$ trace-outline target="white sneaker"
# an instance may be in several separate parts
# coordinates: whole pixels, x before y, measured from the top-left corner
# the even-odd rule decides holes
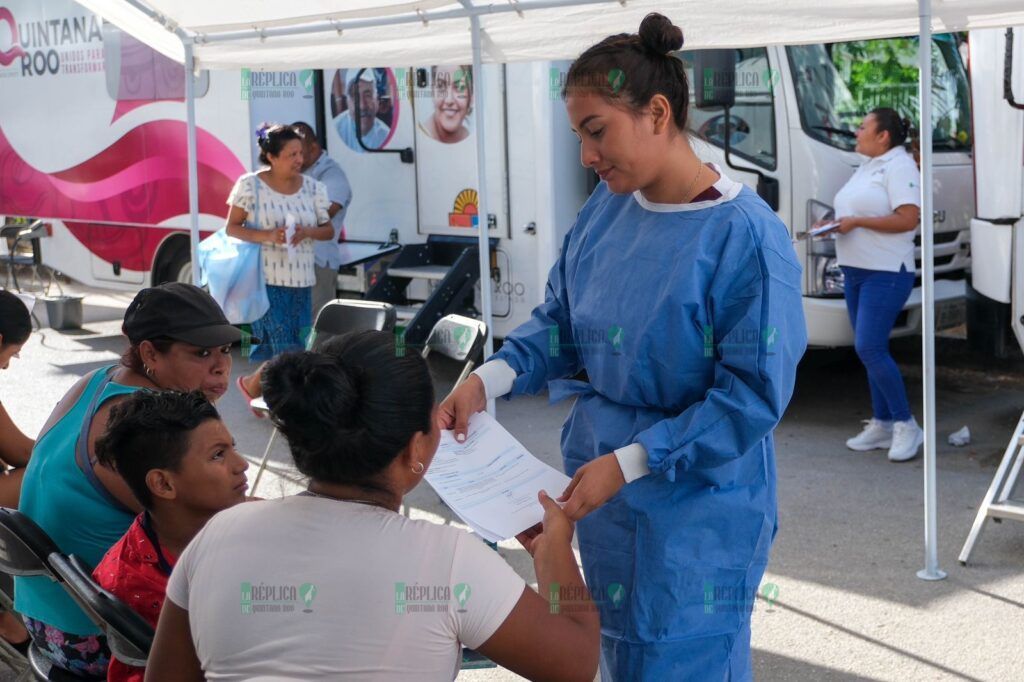
[[[908,461],[916,457],[923,442],[923,431],[917,424],[913,416],[909,421],[893,422],[893,431],[892,444],[888,453],[889,460],[896,462]]]
[[[857,451],[865,451],[889,448],[892,442],[892,423],[873,418],[865,421],[865,428],[856,436],[847,440],[846,444],[848,448]]]

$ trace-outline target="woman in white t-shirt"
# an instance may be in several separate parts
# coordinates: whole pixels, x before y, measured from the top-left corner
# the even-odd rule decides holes
[[[499,664],[531,679],[593,680],[597,667],[600,632],[597,611],[586,590],[571,547],[574,525],[556,503],[541,493],[544,525],[518,537],[532,555],[541,595],[558,595],[558,609],[528,586],[500,556],[469,532],[400,515],[403,496],[421,481],[440,442],[432,383],[424,360],[416,353],[398,354],[391,334],[373,331],[339,337],[326,342],[320,351],[287,354],[270,362],[264,373],[264,394],[275,423],[287,439],[298,470],[310,478],[308,492],[278,500],[242,505],[213,517],[183,552],[171,576],[147,672],[149,681],[214,679],[219,680],[452,680],[458,673],[461,645],[476,649]]]
[[[290,126],[263,124],[256,133],[261,151],[259,159],[267,168],[241,176],[236,182],[227,200],[230,207],[226,228],[228,235],[242,240],[261,244],[262,264],[270,307],[262,318],[253,323],[253,334],[260,342],[253,347],[250,360],[265,361],[285,351],[304,348],[305,338],[312,329],[312,289],[316,279],[313,241],[323,241],[335,238],[329,212],[330,203],[325,185],[302,173],[303,159],[302,133]],[[244,397],[250,400],[260,394],[260,371],[262,367],[252,374],[240,377],[237,384]]]
[[[834,198],[835,215],[839,223],[836,239],[837,260],[845,276],[845,296],[849,317],[855,333],[855,349],[868,373],[873,413],[862,432],[845,443],[851,449],[860,451],[887,448],[890,461],[906,461],[915,458],[924,436],[911,412],[902,376],[889,351],[889,336],[913,288],[915,279],[915,235],[920,216],[919,171],[913,157],[903,146],[909,135],[909,121],[902,119],[892,108],[878,108],[866,115],[857,131],[856,151],[868,157]]]

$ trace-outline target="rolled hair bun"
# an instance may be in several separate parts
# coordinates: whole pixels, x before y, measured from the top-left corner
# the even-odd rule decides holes
[[[323,482],[366,484],[390,465],[418,432],[430,432],[435,426],[431,420],[434,392],[426,362],[418,353],[398,354],[392,332],[362,331],[330,338],[315,350],[283,354],[271,361],[264,370],[262,380],[263,393],[273,421],[287,440],[297,469],[306,476]]]
[[[353,438],[366,436],[356,416],[361,402],[358,370],[330,357],[306,351],[284,354],[268,367],[263,379],[265,398],[276,422],[287,434],[290,440],[299,440],[304,447],[314,449],[338,438]]]
[[[684,41],[682,29],[675,25],[666,17],[659,13],[650,13],[642,20],[638,33],[642,44],[649,50],[661,55],[667,55],[682,48]]]

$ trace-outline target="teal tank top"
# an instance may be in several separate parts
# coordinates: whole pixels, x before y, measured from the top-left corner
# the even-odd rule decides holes
[[[36,442],[23,479],[19,510],[34,520],[54,541],[63,553],[76,555],[94,568],[110,547],[117,542],[130,526],[136,514],[116,500],[95,478],[86,456],[85,472],[76,459],[76,448],[83,433],[87,434],[95,412],[103,403],[113,397],[131,393],[140,389],[111,382],[109,378],[115,365],[97,371],[71,409]],[[15,577],[15,609],[20,613],[70,634],[89,635],[100,632],[60,585],[44,577]]]

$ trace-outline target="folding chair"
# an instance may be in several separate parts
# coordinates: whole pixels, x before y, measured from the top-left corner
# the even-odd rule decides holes
[[[397,317],[394,306],[386,302],[349,299],[336,299],[325,304],[318,313],[312,330],[307,340],[307,349],[314,350],[331,338],[348,333],[362,331],[390,331],[394,329]],[[267,444],[249,494],[253,498],[269,459],[278,431],[274,428]],[[251,400],[249,406],[254,410],[269,416],[269,409],[262,397]]]
[[[441,387],[437,392],[438,397],[445,396],[464,381],[469,375],[482,352],[488,333],[486,324],[480,320],[452,314],[444,317],[435,324],[428,337],[421,354],[428,362],[435,387]],[[449,378],[456,368],[460,371],[453,383]]]
[[[126,665],[145,667],[153,642],[154,630],[141,616],[115,596],[98,585],[91,577],[91,570],[78,557],[58,554],[50,558],[54,572],[59,576],[66,591],[107,638],[107,642],[113,656]]]
[[[47,236],[46,224],[41,220],[37,220],[29,225],[5,225],[0,228],[0,238],[5,238],[9,240],[10,247],[6,260],[8,267],[7,277],[9,285],[13,279],[14,287],[18,292],[22,291],[16,272],[16,267],[30,267],[33,275],[33,281],[37,280],[43,286],[43,279],[40,273],[42,262],[40,240]],[[19,255],[18,248],[22,242],[29,242],[31,247],[31,255]]]
[[[30,518],[16,510],[0,507],[0,572],[12,576],[43,576],[60,583],[61,579],[53,570],[51,560],[59,555],[59,549],[50,537]],[[24,674],[18,679],[25,679],[30,675],[37,680],[49,680],[51,664],[34,643],[29,646],[27,667],[16,671]],[[11,593],[3,592],[0,601],[4,607],[13,612],[13,601]],[[14,652],[16,661],[21,655]]]

